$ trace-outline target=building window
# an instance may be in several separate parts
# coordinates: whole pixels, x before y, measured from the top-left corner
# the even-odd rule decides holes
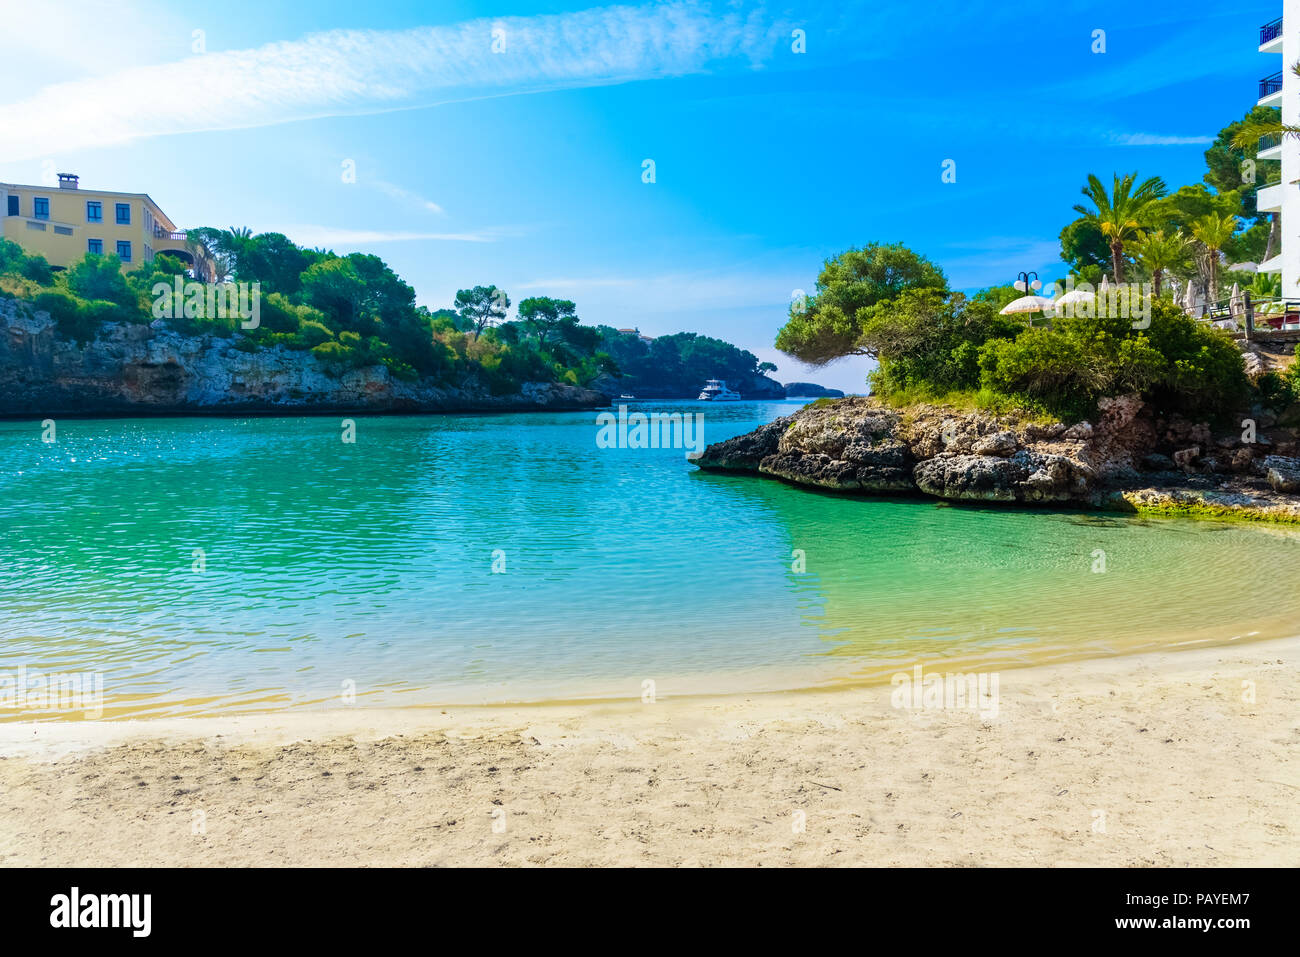
[[[130,225],[131,221],[131,209],[129,204],[123,203],[115,204],[116,214],[116,223],[119,225]]]
[[[26,225],[29,230],[45,231],[47,228],[45,223],[28,220]]]
[[[67,236],[73,235],[73,230],[71,227],[55,225],[54,230],[55,234]]]
[[[132,244],[128,241],[117,241],[116,246],[117,254],[123,263],[132,261]]]
[[[19,208],[19,195],[9,195],[7,198],[7,211],[9,216],[16,216],[20,215]]]
[[[42,197],[35,197],[33,201],[33,217],[39,219],[48,219],[50,214],[49,203],[49,199]]]
[[[101,202],[94,202],[88,201],[86,204],[86,221],[89,223],[99,223],[103,221],[103,211]]]
[[[103,255],[103,239],[88,239],[88,253],[98,255]]]

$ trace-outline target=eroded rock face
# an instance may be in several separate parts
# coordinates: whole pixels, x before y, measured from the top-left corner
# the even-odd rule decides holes
[[[776,454],[781,436],[790,425],[793,417],[785,416],[776,419],[749,433],[708,446],[703,455],[696,463],[702,467],[724,471],[728,470],[758,473],[759,462]]]
[[[1065,502],[1086,496],[1091,489],[1091,478],[1096,474],[1086,464],[1063,455],[1020,449],[1009,457],[982,455],[940,456],[917,464],[914,473],[916,487],[926,493],[943,499],[1018,502]]]
[[[409,382],[393,377],[385,366],[375,366],[335,373],[308,352],[276,347],[249,352],[237,347],[241,339],[182,335],[157,323],[151,326],[128,324],[105,325],[96,339],[84,346],[56,337],[54,323],[43,313],[30,313],[14,300],[0,300],[0,415],[33,415],[250,411],[359,412],[545,409],[582,409],[608,406],[608,399],[596,391],[558,383],[526,383],[516,395],[496,396],[474,383],[460,389],[441,388],[427,381]]]
[[[1181,420],[1157,421],[1137,395],[1103,400],[1096,422],[1065,423],[1022,420],[1014,416],[922,405],[902,410],[888,408],[875,399],[854,397],[814,404],[746,435],[708,447],[696,464],[705,469],[741,470],[805,485],[853,493],[918,492],[941,499],[1036,504],[1065,503],[1100,504],[1118,490],[1144,488],[1159,474],[1163,485],[1227,487],[1224,483],[1286,491],[1300,478],[1300,460],[1267,455],[1275,442],[1262,434],[1252,443],[1233,432],[1214,439],[1208,425]],[[1273,435],[1293,444],[1294,437],[1279,428]],[[1203,459],[1206,448],[1215,453]]]
[[[1268,483],[1274,491],[1285,493],[1300,493],[1300,458],[1277,456],[1267,456],[1262,461],[1261,468]]]

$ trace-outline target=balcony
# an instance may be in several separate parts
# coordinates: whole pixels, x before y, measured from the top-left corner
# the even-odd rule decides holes
[[[1259,95],[1258,106],[1279,106],[1282,97],[1283,75],[1281,71],[1259,81]]]
[[[1283,20],[1279,17],[1275,20],[1260,27],[1259,32],[1259,42],[1260,52],[1273,52],[1282,53],[1282,47]]]
[[[1282,155],[1281,136],[1264,136],[1259,138],[1256,159],[1261,161],[1268,160],[1280,160]]]
[[[184,262],[193,270],[195,277],[204,282],[211,281],[214,274],[214,265],[206,247],[201,243],[191,241],[186,231],[169,231],[155,226],[154,231],[154,253],[165,253],[175,256]]]
[[[1271,212],[1280,212],[1282,207],[1282,186],[1281,182],[1259,187],[1256,194],[1256,202],[1257,210],[1262,213]]]

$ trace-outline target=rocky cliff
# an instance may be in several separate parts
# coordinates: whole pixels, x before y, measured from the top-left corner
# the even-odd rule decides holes
[[[182,335],[158,323],[151,325],[116,324],[103,326],[97,339],[82,346],[57,336],[55,326],[45,313],[35,313],[17,300],[0,299],[0,416],[254,412],[405,412],[587,409],[608,406],[608,399],[597,391],[556,383],[527,383],[517,395],[495,396],[475,385],[454,389],[396,379],[381,365],[334,374],[309,352],[276,347],[249,352],[240,348],[241,339]]]
[[[709,446],[696,464],[705,470],[749,472],[798,484],[854,494],[921,494],[941,499],[1032,504],[1069,504],[1182,512],[1197,511],[1300,522],[1300,462],[1296,429],[1257,409],[1250,426],[1216,434],[1208,424],[1156,417],[1136,395],[1104,400],[1096,421],[1068,424],[923,405],[895,410],[872,398],[822,400],[745,435]]]

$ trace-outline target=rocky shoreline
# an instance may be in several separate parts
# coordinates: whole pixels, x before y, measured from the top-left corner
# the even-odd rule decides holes
[[[1157,514],[1176,514],[1300,523],[1300,445],[1296,422],[1257,409],[1242,416],[1243,425],[1235,431],[1214,430],[1208,423],[1156,416],[1136,395],[1103,400],[1097,421],[1069,424],[923,404],[895,410],[874,398],[823,399],[744,435],[709,446],[695,464],[708,471],[755,474],[809,487],[856,495],[919,495],[945,500],[1048,506],[1071,506]]]
[[[83,346],[58,336],[54,322],[44,313],[33,313],[14,300],[0,299],[0,417],[210,414],[287,414],[566,411],[608,407],[609,398],[597,391],[560,383],[525,383],[517,394],[498,396],[474,382],[460,388],[440,387],[426,380],[409,382],[396,378],[382,365],[334,373],[309,352],[277,347],[245,351],[242,337],[187,336],[162,325],[111,324],[103,326],[95,339]]]

